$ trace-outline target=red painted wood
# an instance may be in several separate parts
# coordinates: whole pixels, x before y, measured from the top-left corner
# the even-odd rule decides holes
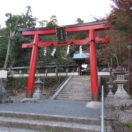
[[[100,24],[87,25],[71,27],[66,27],[66,31],[69,33],[73,32],[86,31],[88,32],[89,36],[86,38],[82,40],[70,40],[65,43],[61,44],[59,44],[56,42],[45,42],[39,41],[39,36],[42,35],[51,35],[56,34],[56,29],[43,29],[31,31],[23,31],[22,34],[24,36],[34,36],[34,42],[29,44],[24,44],[23,43],[22,48],[33,48],[31,57],[29,73],[28,79],[27,96],[31,98],[34,90],[34,84],[36,68],[38,55],[38,47],[56,46],[65,46],[71,44],[82,45],[86,44],[90,44],[90,60],[91,78],[91,86],[92,100],[94,101],[98,101],[99,88],[98,83],[97,67],[96,52],[96,44],[105,43],[107,44],[110,41],[109,38],[100,38],[95,36],[95,32],[98,30],[103,30],[108,28],[109,27],[107,24],[99,23]]]
[[[27,97],[32,97],[32,96],[34,89],[34,85],[35,77],[36,69],[38,54],[38,44],[37,46],[39,39],[38,34],[35,34],[34,39],[32,53],[30,63],[29,73],[28,78],[27,94]]]
[[[22,48],[32,48],[33,47],[33,43],[28,43],[30,44],[22,44]]]
[[[56,42],[45,42],[39,41],[38,44],[39,47],[43,47],[54,46],[66,46],[70,44],[81,45],[85,45],[90,43],[90,39],[87,37],[86,39],[80,40],[70,40],[65,43],[61,44],[60,44]],[[95,39],[95,43],[98,44],[105,44],[109,43],[110,39],[109,41],[109,38],[102,38],[96,37]],[[32,48],[33,47],[33,43],[28,43],[30,44],[22,44],[22,48]]]
[[[109,26],[106,24],[97,24],[95,25],[82,26],[78,27],[67,27],[66,30],[68,33],[73,32],[86,31],[93,30],[91,29],[96,30],[100,30],[107,29]],[[30,36],[35,34],[36,33],[39,35],[52,35],[56,33],[56,29],[50,29],[46,30],[40,30],[30,31],[26,31],[22,32],[22,35],[25,36]]]
[[[90,65],[91,79],[91,84],[92,98],[93,101],[98,101],[98,97],[99,91],[98,82],[97,67],[96,53],[96,49],[95,36],[95,30],[90,30],[90,36],[89,36],[91,41],[90,42]]]

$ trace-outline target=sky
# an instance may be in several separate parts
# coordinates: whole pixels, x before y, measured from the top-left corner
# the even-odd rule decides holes
[[[38,18],[38,20],[47,20],[49,21],[51,16],[54,15],[58,16],[57,17],[58,23],[60,25],[64,25],[73,24],[75,23],[77,18],[81,18],[85,22],[89,22],[95,20],[92,18],[101,18],[105,17],[110,13],[111,9],[112,1],[110,0],[0,0],[0,24],[3,28],[4,26],[4,24],[7,18],[5,16],[6,13],[11,13],[14,15],[18,14],[20,15],[26,12],[26,8],[27,6],[31,6],[33,18],[34,17]]]

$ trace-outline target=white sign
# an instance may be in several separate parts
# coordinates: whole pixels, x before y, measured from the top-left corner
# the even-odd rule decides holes
[[[7,71],[5,70],[0,70],[0,78],[7,78]]]

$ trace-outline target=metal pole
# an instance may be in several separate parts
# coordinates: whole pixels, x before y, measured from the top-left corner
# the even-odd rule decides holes
[[[128,92],[130,92],[130,54],[131,46],[130,46],[129,50],[129,54],[128,67]]]
[[[101,95],[102,95],[101,98],[101,103],[102,101],[101,106],[101,132],[104,132],[104,86],[102,84]]]

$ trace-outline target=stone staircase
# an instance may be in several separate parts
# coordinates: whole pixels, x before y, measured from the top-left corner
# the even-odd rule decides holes
[[[9,131],[5,131],[8,132],[18,132],[18,130],[21,132],[100,132],[100,121],[99,119],[91,118],[88,119],[88,118],[64,116],[50,115],[27,113],[23,113],[17,112],[19,113],[11,112],[0,112],[0,129],[3,128],[9,128]]]
[[[90,77],[88,76],[74,76],[65,87],[56,98],[58,100],[75,100],[86,101],[90,101],[91,99],[90,83]]]

